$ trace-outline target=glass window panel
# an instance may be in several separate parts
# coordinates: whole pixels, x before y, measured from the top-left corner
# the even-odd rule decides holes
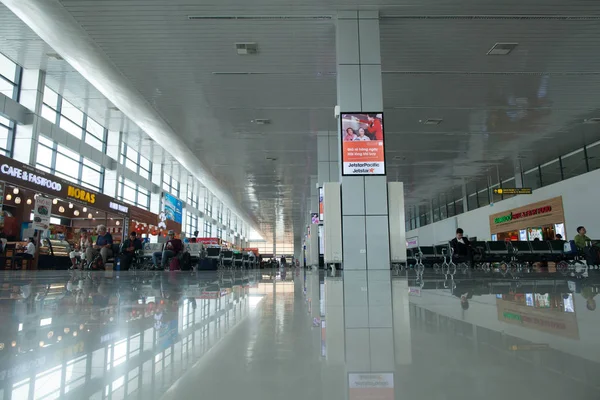
[[[586,163],[583,149],[580,149],[567,155],[561,158],[562,162],[563,173],[564,179],[568,179],[582,174],[586,173],[587,171]]]
[[[136,198],[136,193],[135,189],[133,189],[126,185],[124,185],[123,188],[123,198],[126,200],[133,202],[135,202]]]
[[[6,149],[8,148],[8,141],[9,133],[9,129],[4,127],[0,125],[0,147]]]
[[[137,165],[138,157],[138,152],[133,149],[129,146],[127,146],[126,154],[127,158],[136,162]]]
[[[561,173],[560,165],[558,159],[546,164],[541,166],[541,172],[542,182],[543,186],[551,185],[551,184],[559,182],[562,180]]]
[[[16,79],[17,64],[16,64],[6,57],[0,53],[0,75],[1,75],[10,81],[14,83]]]
[[[92,119],[91,119],[88,115],[87,120],[86,130],[97,138],[103,141],[104,139],[104,127]]]
[[[61,114],[69,119],[74,123],[80,126],[84,125],[83,124],[84,113],[63,98],[61,110]]]
[[[541,184],[540,183],[539,171],[538,168],[536,168],[523,173],[523,187],[531,188],[535,190],[536,189],[540,188]]]
[[[151,169],[150,165],[150,161],[146,158],[142,156],[140,156],[140,161],[139,163],[140,167],[148,171],[152,170]]]
[[[85,135],[85,143],[89,144],[91,146],[100,151],[103,151],[103,142],[98,139],[94,136],[89,133]]]
[[[99,189],[101,186],[101,173],[97,171],[86,166],[83,166],[82,171],[82,175],[81,180],[83,183],[87,183],[87,184]]]
[[[139,173],[140,176],[145,178],[146,179],[150,180],[151,179],[151,175],[149,171],[142,169],[140,169],[138,173]]]
[[[478,196],[479,206],[481,207],[486,206],[490,204],[489,191],[487,188],[478,192]]]
[[[14,90],[14,85],[1,77],[0,78],[0,93],[1,93],[10,98],[13,98]]]
[[[46,145],[48,147],[53,148],[54,144],[54,142],[48,138],[42,135],[39,135],[38,140],[39,143],[42,144]]]
[[[69,120],[65,118],[60,118],[59,126],[63,129],[71,134],[76,137],[80,139],[82,138],[82,128],[78,126]]]
[[[83,158],[83,164],[89,167],[98,171],[101,171],[101,167],[100,164],[98,164],[86,158]]]
[[[69,176],[77,176],[79,172],[79,162],[67,157],[60,153],[58,153],[56,157],[56,171],[65,174]]]
[[[44,90],[43,99],[43,103],[55,109],[57,108],[58,101],[58,97],[57,93],[53,91],[53,90],[46,86],[45,86]]]
[[[474,210],[478,208],[477,198],[476,194],[472,194],[467,197],[468,202],[468,210]]]
[[[10,121],[9,119],[4,117],[0,115],[0,125],[3,125],[7,127],[10,125]]]
[[[45,119],[53,123],[56,123],[57,115],[56,111],[55,111],[47,106],[48,105],[43,105],[42,107],[42,111],[41,116]]]
[[[75,160],[79,161],[82,157],[76,152],[71,150],[64,146],[60,145],[57,146],[58,153],[60,153]]]
[[[125,164],[127,168],[135,172],[137,172],[137,164],[131,160],[127,158]]]
[[[592,171],[600,168],[600,142],[598,142],[593,144],[586,147],[587,155],[588,156],[589,170]]]
[[[76,178],[70,175],[64,173],[58,172],[60,171],[55,171],[54,174],[59,177],[64,178],[64,179],[76,184],[79,184],[79,180]]]
[[[38,143],[38,147],[36,159],[36,163],[39,164],[43,165],[49,168],[51,168],[52,162],[52,155],[53,151],[49,148]]]

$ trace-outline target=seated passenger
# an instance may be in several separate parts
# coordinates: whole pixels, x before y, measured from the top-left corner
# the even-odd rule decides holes
[[[574,241],[578,249],[580,250],[584,249],[587,245],[587,242],[591,242],[590,238],[586,236],[587,231],[586,231],[585,227],[581,226],[580,225],[577,229],[578,234],[574,237]]]
[[[460,257],[467,257],[470,253],[470,243],[468,239],[463,236],[464,231],[459,227],[456,231],[456,237],[451,240],[450,244],[453,250],[453,255]]]
[[[153,253],[153,269],[165,269],[168,259],[177,256],[184,249],[183,244],[181,240],[175,238],[175,232],[172,230],[170,230],[167,235],[168,240],[162,252],[157,252]],[[159,257],[160,259],[160,268],[159,265]]]

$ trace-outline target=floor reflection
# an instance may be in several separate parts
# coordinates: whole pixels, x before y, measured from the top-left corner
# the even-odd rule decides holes
[[[0,399],[175,399],[200,398],[385,400],[390,399],[503,399],[515,395],[547,400],[600,398],[600,322],[594,304],[600,289],[600,276],[570,277],[554,274],[533,274],[516,279],[475,273],[444,274],[404,272],[398,276],[385,271],[350,271],[334,274],[313,270],[291,269],[231,274],[197,273],[7,273],[0,275],[0,310],[4,323],[0,327]]]

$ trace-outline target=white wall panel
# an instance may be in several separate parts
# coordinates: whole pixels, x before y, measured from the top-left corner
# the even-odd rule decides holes
[[[580,225],[585,225],[588,231],[588,237],[600,237],[600,213],[594,212],[597,207],[597,200],[600,196],[600,169],[585,174],[535,190],[532,195],[522,195],[498,202],[491,206],[482,207],[457,216],[456,226],[462,228],[467,236],[476,236],[480,240],[491,240],[489,221],[489,215],[497,213],[555,197],[562,195],[565,218],[566,239],[571,240],[576,234],[575,228]],[[419,236],[419,244],[424,246],[438,243],[444,240],[452,239],[454,233],[450,231],[450,225],[446,219],[433,224],[407,232],[408,237]]]

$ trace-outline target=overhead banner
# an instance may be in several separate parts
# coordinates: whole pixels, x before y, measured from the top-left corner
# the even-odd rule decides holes
[[[361,176],[382,175],[386,175],[385,161],[384,136],[383,113],[342,113],[341,124],[342,146],[342,164],[343,166],[342,175],[356,175]]]
[[[34,215],[32,226],[33,229],[38,230],[44,231],[49,229],[50,223],[51,212],[52,204],[52,199],[48,198],[38,195],[35,200]]]
[[[169,193],[164,192],[164,209],[166,216],[166,218],[182,225],[182,201],[178,199]]]

